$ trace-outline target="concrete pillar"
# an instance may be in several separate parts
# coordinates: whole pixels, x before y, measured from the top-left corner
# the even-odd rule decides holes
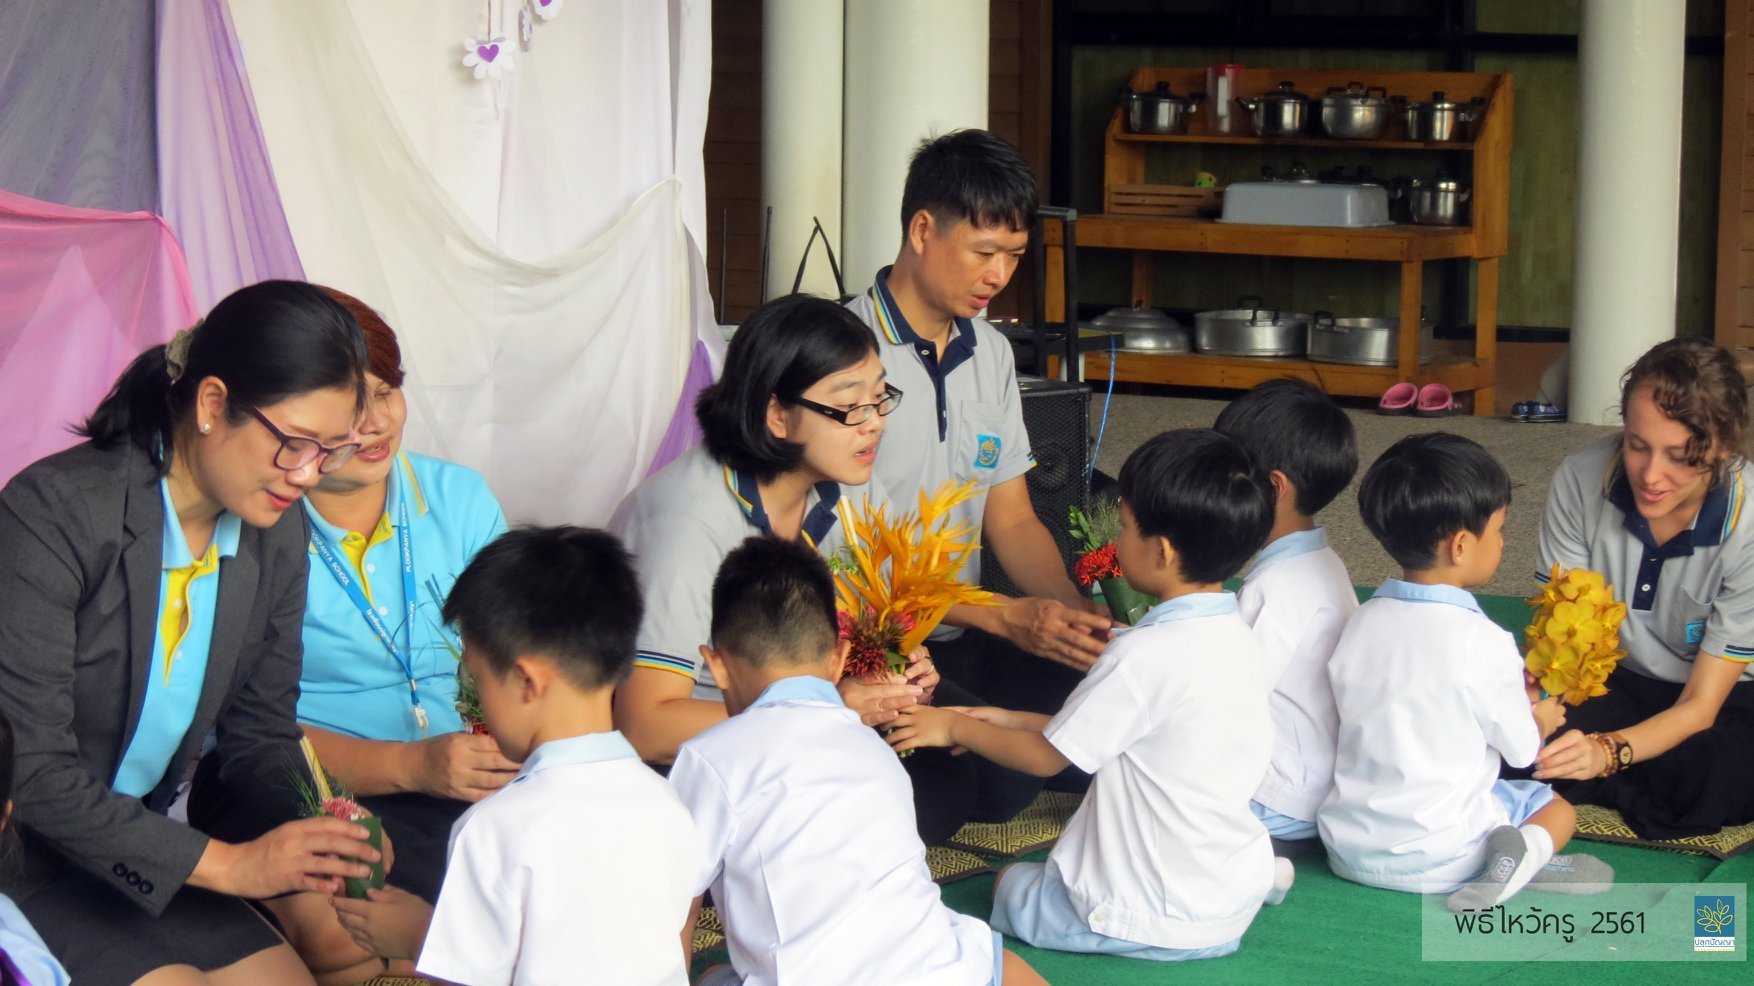
[[[764,301],[789,292],[816,220],[820,219],[837,260],[841,255],[842,204],[841,200],[843,121],[843,9],[839,0],[764,0],[762,40],[762,205],[772,209],[769,249],[769,270]],[[837,294],[827,254],[820,241],[810,245],[810,257],[801,290],[831,298]]]
[[[878,269],[892,262],[901,243],[900,201],[908,161],[921,139],[955,129],[986,127],[988,102],[989,9],[987,0],[845,0],[846,67],[844,184],[846,281],[850,292],[868,287]]]
[[[1685,4],[1671,0],[1583,0],[1579,46],[1579,146],[1570,400],[1571,420],[1617,425],[1620,376],[1648,347],[1675,336]]]

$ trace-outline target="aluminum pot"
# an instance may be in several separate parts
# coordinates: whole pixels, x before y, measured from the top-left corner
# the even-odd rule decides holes
[[[1468,139],[1470,127],[1483,115],[1485,101],[1478,98],[1465,103],[1448,100],[1443,91],[1435,91],[1430,101],[1406,103],[1404,110],[1407,138],[1413,141],[1438,142]]]
[[[1198,102],[1205,97],[1203,93],[1193,93],[1185,97],[1173,95],[1168,82],[1159,82],[1151,92],[1134,92],[1130,88],[1123,91],[1122,99],[1127,130],[1132,133],[1149,134],[1181,134],[1187,132],[1188,116],[1197,110]]]
[[[1129,308],[1114,308],[1091,321],[1093,327],[1121,335],[1116,347],[1123,351],[1159,353],[1188,353],[1193,349],[1187,328],[1157,309],[1141,306]]]
[[[1299,313],[1286,313],[1264,307],[1258,297],[1239,298],[1236,309],[1199,312],[1195,317],[1195,347],[1198,352],[1218,355],[1256,357],[1298,356],[1305,353],[1310,315]]]
[[[1312,316],[1308,333],[1308,357],[1311,361],[1373,366],[1397,366],[1398,361],[1399,318],[1336,318],[1331,312],[1319,311]],[[1420,325],[1419,360],[1421,364],[1430,362],[1433,357],[1433,324],[1422,318]]]
[[[1309,97],[1295,90],[1292,81],[1282,81],[1277,89],[1252,99],[1239,97],[1235,102],[1243,111],[1249,114],[1255,135],[1267,137],[1301,136],[1306,130],[1309,111]]]
[[[1411,220],[1414,224],[1451,226],[1466,225],[1468,220],[1467,202],[1472,191],[1458,181],[1440,175],[1433,179],[1414,179],[1409,183],[1408,198]]]
[[[1375,86],[1366,87],[1357,82],[1350,82],[1346,88],[1331,87],[1321,101],[1320,110],[1321,129],[1331,138],[1367,140],[1380,138],[1387,129],[1391,116],[1391,101],[1385,89]]]

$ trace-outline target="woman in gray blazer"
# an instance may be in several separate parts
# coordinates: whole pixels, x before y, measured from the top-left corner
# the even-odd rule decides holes
[[[219,303],[205,321],[137,357],[80,431],[90,440],[29,466],[0,490],[0,706],[17,729],[15,816],[24,843],[23,865],[8,889],[76,982],[89,986],[135,983],[312,983],[303,962],[246,902],[302,891],[339,892],[342,876],[364,876],[366,867],[340,857],[376,859],[359,826],[329,818],[302,820],[290,781],[300,760],[295,712],[308,563],[304,519],[295,501],[356,450],[351,434],[363,402],[364,339],[346,311],[310,284],[280,281],[247,286]],[[278,823],[256,838],[226,841],[164,816],[181,780],[209,736],[225,796]]]

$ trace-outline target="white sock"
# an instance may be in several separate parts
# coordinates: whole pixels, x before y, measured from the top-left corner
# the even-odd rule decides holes
[[[1537,824],[1525,824],[1518,829],[1528,847],[1528,851],[1507,883],[1498,903],[1507,900],[1526,885],[1554,856],[1555,848],[1551,835],[1547,830]]]
[[[1295,880],[1295,870],[1292,861],[1283,857],[1274,857],[1274,879],[1272,887],[1263,903],[1268,906],[1277,906],[1284,901]]]

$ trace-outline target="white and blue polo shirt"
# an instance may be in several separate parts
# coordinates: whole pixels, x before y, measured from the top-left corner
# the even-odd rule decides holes
[[[1621,436],[1614,435],[1587,446],[1565,459],[1553,479],[1543,516],[1536,579],[1544,585],[1555,563],[1563,569],[1585,567],[1602,573],[1629,610],[1619,631],[1625,666],[1650,677],[1677,683],[1688,680],[1695,655],[1701,652],[1749,665],[1738,680],[1754,681],[1754,524],[1741,526],[1751,473],[1749,462],[1740,462],[1726,480],[1709,490],[1690,529],[1657,546],[1646,520],[1638,514],[1621,461]]]
[[[304,503],[313,536],[326,538],[339,562],[348,568],[411,663],[416,693],[429,724],[424,735],[438,735],[463,728],[456,706],[458,656],[454,636],[442,625],[442,603],[461,571],[480,549],[506,531],[502,509],[481,475],[466,467],[417,453],[401,453],[389,476],[385,511],[371,534],[345,531],[323,518],[307,499]],[[380,741],[416,741],[424,734],[412,713],[408,674],[392,656],[312,546],[308,551],[311,564],[302,637],[304,654],[297,713],[299,721],[344,735]],[[407,625],[398,520],[405,506],[410,527],[416,598],[413,625]]]
[[[722,694],[698,653],[701,645],[710,643],[711,587],[723,558],[750,536],[773,533],[754,477],[717,461],[701,446],[683,454],[627,496],[608,525],[634,557],[646,613],[638,637],[635,667],[662,670],[689,677],[696,682],[693,699],[722,702]],[[832,481],[820,482],[808,495],[802,537],[827,558],[845,543],[836,508],[842,499],[883,503],[882,486],[874,479],[864,487],[845,487]]]
[[[958,319],[941,355],[909,325],[886,286],[891,267],[883,268],[871,288],[846,306],[875,330],[888,381],[908,396],[889,417],[876,461],[876,477],[899,504],[916,505],[920,494],[934,494],[947,480],[977,482],[978,494],[952,510],[949,523],[971,522],[978,541],[988,489],[1027,473],[1035,464],[1023,418],[1012,350],[1003,335],[982,319]],[[980,552],[966,554],[960,578],[972,584],[980,584]]]

